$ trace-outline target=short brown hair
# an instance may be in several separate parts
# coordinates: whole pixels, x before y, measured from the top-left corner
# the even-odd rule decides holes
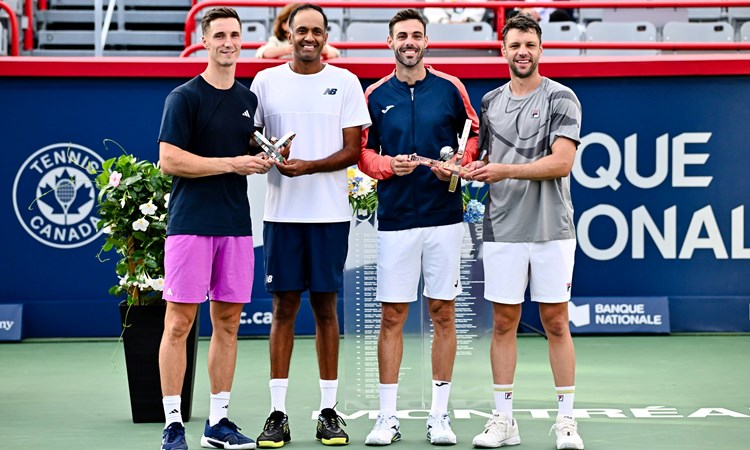
[[[241,27],[241,21],[238,14],[235,9],[227,7],[219,7],[210,9],[206,12],[201,21],[202,34],[205,35],[210,27],[211,22],[217,19],[226,18],[232,18],[236,19]]]
[[[417,20],[421,22],[424,28],[424,31],[426,35],[427,21],[421,13],[415,9],[404,9],[397,12],[389,22],[389,35],[393,38],[393,29],[396,24],[402,21],[411,20]]]
[[[518,14],[508,20],[502,30],[502,34],[503,42],[505,42],[507,34],[511,29],[517,29],[523,32],[528,32],[533,30],[537,35],[541,45],[542,35],[542,31],[540,26],[536,20],[525,14]]]

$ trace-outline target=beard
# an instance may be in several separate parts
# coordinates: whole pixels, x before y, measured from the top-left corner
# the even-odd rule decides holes
[[[421,49],[413,47],[408,47],[406,48],[398,49],[394,49],[394,53],[397,61],[402,65],[406,67],[413,67],[419,64],[422,60],[424,56],[424,48]],[[402,50],[416,50],[416,54],[414,58],[408,59],[403,55],[401,51]]]
[[[524,79],[529,77],[536,72],[538,65],[538,60],[533,60],[532,58],[532,62],[527,72],[521,72],[516,65],[513,63],[509,65],[511,72],[518,78]]]

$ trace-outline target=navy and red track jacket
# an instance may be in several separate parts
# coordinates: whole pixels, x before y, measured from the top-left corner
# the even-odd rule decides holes
[[[365,93],[372,123],[363,133],[363,146],[358,167],[366,174],[378,180],[378,230],[389,231],[454,224],[463,221],[463,209],[460,188],[452,193],[448,191],[448,183],[437,178],[427,166],[420,166],[407,176],[394,176],[390,163],[391,158],[399,154],[415,154],[439,160],[441,147],[449,146],[455,149],[458,144],[458,135],[462,132],[466,119],[472,120],[471,134],[466,146],[462,166],[475,160],[478,151],[477,138],[479,123],[464,86],[457,78],[427,67],[427,76],[412,86],[398,80],[394,72],[368,87]]]

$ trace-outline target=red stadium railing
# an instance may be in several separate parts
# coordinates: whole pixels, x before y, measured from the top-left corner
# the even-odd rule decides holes
[[[586,0],[576,1],[545,1],[489,1],[479,2],[457,1],[449,3],[451,7],[484,8],[496,11],[498,30],[504,25],[505,11],[509,8],[547,7],[561,9],[602,8],[645,8],[706,7],[735,7],[750,6],[750,0],[648,0],[623,2],[619,1]],[[551,49],[651,49],[672,51],[677,50],[728,50],[733,51],[750,50],[750,43],[738,42],[715,43],[695,42],[563,42],[545,41],[544,46]],[[196,15],[203,9],[220,6],[257,6],[282,7],[289,2],[284,0],[207,0],[199,2],[193,1],[193,6],[187,16],[185,26],[185,48],[180,56],[187,56],[203,48],[201,44],[192,44],[192,35],[196,28]],[[427,5],[422,1],[401,1],[359,0],[355,2],[338,0],[311,0],[322,7],[361,8],[412,8],[421,9]],[[500,49],[501,42],[476,41],[478,42],[431,42],[429,47],[437,49]],[[375,49],[384,47],[384,41],[370,42],[331,42],[335,47],[343,49]],[[250,43],[243,43],[243,48],[258,48],[264,42]],[[440,3],[429,6],[440,7]]]
[[[750,7],[750,0],[648,0],[614,1],[591,0],[569,1],[495,1],[475,2],[461,1],[451,2],[451,7],[469,7],[490,9],[496,11],[498,29],[503,27],[506,9],[526,7],[544,7],[561,9],[618,8],[665,8],[686,7],[697,8],[720,7]],[[578,49],[647,49],[670,50],[728,50],[733,51],[750,50],[750,43],[740,42],[715,43],[685,42],[654,42],[650,43],[628,42],[550,42],[545,42],[545,48]],[[211,7],[222,6],[270,6],[281,7],[287,4],[289,0],[207,0],[199,2],[192,0],[193,5],[187,16],[185,24],[185,49],[180,56],[187,56],[202,47],[192,45],[192,34],[195,29],[195,17],[200,10]],[[359,0],[355,2],[339,0],[309,0],[323,7],[360,8],[423,8],[427,6],[423,1],[403,1]],[[431,42],[431,48],[450,48],[495,49],[499,48],[499,42]],[[16,15],[9,6],[0,0],[0,9],[7,11],[10,17],[11,45],[11,56],[19,56],[19,25]],[[30,52],[33,48],[34,28],[33,9],[34,0],[25,0],[24,11],[28,24],[24,36],[24,50]],[[380,48],[385,44],[381,41],[375,42],[345,42],[331,43],[343,49]],[[38,0],[38,10],[47,10],[47,0]],[[263,43],[245,43],[242,48],[256,48]],[[438,3],[433,7],[440,7]]]
[[[0,1],[0,9],[4,10],[8,14],[9,18],[10,31],[11,33],[10,40],[11,48],[10,52],[11,56],[19,56],[19,28],[18,19],[15,12],[9,5],[4,2]]]

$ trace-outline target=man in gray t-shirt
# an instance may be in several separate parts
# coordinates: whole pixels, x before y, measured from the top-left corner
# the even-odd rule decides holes
[[[510,67],[510,82],[486,94],[482,100],[479,145],[486,159],[471,164],[467,179],[490,183],[490,193],[484,221],[484,248],[485,298],[493,303],[493,338],[490,352],[496,413],[488,421],[483,432],[473,439],[474,447],[495,447],[520,444],[517,422],[513,419],[512,392],[517,355],[516,334],[526,287],[530,283],[532,301],[538,302],[541,320],[548,338],[551,367],[557,391],[558,413],[555,425],[557,449],[584,449],[573,415],[575,354],[568,323],[568,308],[576,244],[569,176],[580,140],[581,106],[571,89],[538,74],[538,62],[542,52],[540,27],[534,19],[522,14],[509,20],[503,30],[503,54]]]

